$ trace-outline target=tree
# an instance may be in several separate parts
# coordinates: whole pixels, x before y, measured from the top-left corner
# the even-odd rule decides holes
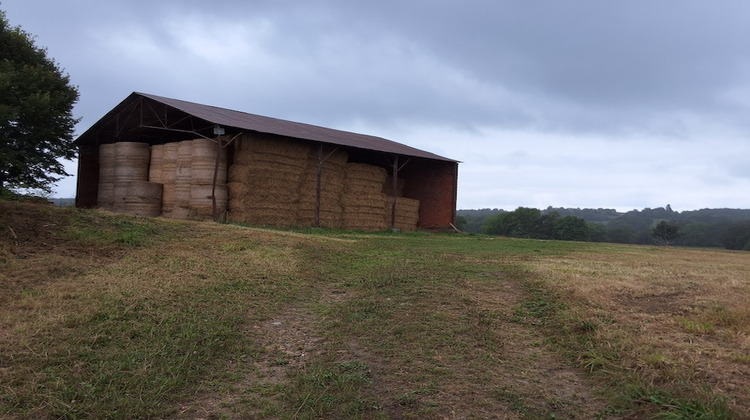
[[[587,241],[590,234],[588,225],[583,219],[573,216],[566,216],[555,220],[555,235],[554,239],[574,241]]]
[[[59,159],[72,159],[76,157],[76,150],[73,143],[73,131],[78,119],[73,118],[72,109],[79,96],[77,88],[70,85],[69,77],[63,73],[52,59],[48,58],[46,49],[37,47],[32,36],[18,27],[11,27],[4,12],[0,10],[0,194],[6,190],[23,189],[38,189],[49,193],[53,183],[68,175]]]
[[[652,230],[652,235],[658,244],[663,245],[670,245],[678,238],[680,227],[678,224],[665,221],[660,221]]]
[[[750,222],[739,222],[731,225],[723,232],[721,240],[726,249],[735,250],[750,250]]]

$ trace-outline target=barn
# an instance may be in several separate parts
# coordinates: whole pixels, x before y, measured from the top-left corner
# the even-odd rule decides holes
[[[134,92],[95,123],[76,140],[79,152],[76,206],[86,208],[96,207],[127,213],[166,217],[223,220],[251,225],[284,227],[313,226],[365,230],[382,230],[390,228],[405,230],[449,228],[456,218],[458,161],[382,138],[278,119],[148,94]]]

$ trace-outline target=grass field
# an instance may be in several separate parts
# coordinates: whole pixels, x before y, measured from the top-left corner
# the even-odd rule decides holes
[[[750,418],[750,252],[507,239],[482,236],[430,234],[369,234],[315,230],[291,232],[206,223],[141,218],[65,208],[0,201],[0,418],[169,418],[173,419],[276,418],[450,419],[454,418],[567,419],[713,419]]]

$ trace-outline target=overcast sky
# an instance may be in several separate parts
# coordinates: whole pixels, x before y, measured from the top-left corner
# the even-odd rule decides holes
[[[677,211],[705,208],[750,208],[750,2],[743,0],[611,0],[397,0],[267,0],[180,0],[0,0],[11,25],[21,25],[64,68],[81,92],[74,114],[82,119],[76,132],[81,133],[133,91],[143,92],[279,118],[380,136],[460,161],[458,208],[581,207],[627,210],[670,206]],[[70,178],[59,185],[56,196],[74,196],[75,182]]]

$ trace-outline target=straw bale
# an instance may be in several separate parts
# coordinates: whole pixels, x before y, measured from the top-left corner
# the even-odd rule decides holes
[[[213,185],[192,185],[190,192],[190,210],[189,217],[193,219],[200,219],[209,220],[214,218],[212,191],[216,202],[216,210],[217,216],[222,216],[227,210],[227,186],[217,186],[214,190]]]
[[[396,228],[406,231],[416,231],[419,218],[419,200],[402,197],[396,197],[396,210],[394,224]],[[389,225],[391,225],[393,197],[389,196],[384,201],[384,207],[386,214],[386,219]]]
[[[115,146],[113,142],[112,144],[103,144],[99,146],[99,182],[110,183],[114,182],[115,154]]]
[[[113,188],[112,211],[119,212],[123,212],[123,205],[127,191],[127,187],[126,182],[115,182]]]
[[[265,167],[286,166],[297,167],[304,170],[308,165],[307,160],[308,159],[288,156],[268,154],[267,155],[261,154],[254,154],[252,155],[239,158],[235,157],[234,163],[242,165],[261,165]]]
[[[293,184],[295,189],[304,172],[300,169],[296,169],[288,166],[282,167],[259,167],[234,164],[230,167],[228,181],[231,182],[254,182],[258,183],[260,179],[274,179],[284,181]]]
[[[218,156],[218,171],[216,171],[216,181],[217,185],[222,185],[226,183],[227,175],[227,150],[223,148],[217,151],[217,144],[211,140],[205,139],[196,139],[191,141],[191,183],[196,184],[213,184],[214,176],[217,164],[217,154]]]
[[[191,185],[190,194],[190,202],[191,206],[208,204],[211,205],[213,201],[212,196],[215,196],[217,203],[221,202],[226,203],[227,199],[227,187],[217,185],[214,190],[213,185],[197,185]]]
[[[167,211],[171,211],[171,208],[176,204],[175,193],[175,184],[163,184],[162,193],[162,210],[163,212]]]
[[[162,170],[161,178],[163,184],[173,183],[176,181],[177,171],[177,156],[179,147],[179,143],[175,142],[170,143],[163,144],[163,153],[161,166]]]
[[[111,210],[112,208],[114,197],[114,182],[104,182],[100,181],[98,185],[98,194],[97,203],[98,207],[104,209]]]
[[[148,180],[150,153],[150,147],[147,143],[131,142],[118,142],[114,144],[114,182],[144,181]]]
[[[176,162],[178,156],[179,142],[171,142],[163,145],[164,146],[163,151],[163,159],[165,162],[169,161]]]
[[[377,166],[360,163],[348,163],[346,166],[347,179],[356,179],[371,180],[382,185],[387,176],[387,170]]]
[[[371,192],[367,193],[356,194],[350,193],[345,193],[342,197],[342,203],[346,206],[365,206],[377,208],[382,208],[382,203],[386,196],[382,193],[378,192]]]
[[[184,182],[178,182],[174,184],[174,204],[177,206],[189,207],[190,200],[190,196],[191,184]]]
[[[176,182],[177,170],[177,161],[164,161],[162,165],[162,184],[174,183]]]
[[[192,141],[182,141],[178,143],[176,167],[176,175],[175,179],[176,183],[191,183],[191,170],[192,148]]]
[[[365,180],[357,179],[353,179],[347,178],[344,187],[344,193],[348,195],[367,194],[375,194],[382,193],[383,189],[383,184]]]
[[[155,145],[151,147],[151,154],[149,168],[149,174],[148,178],[150,182],[162,183],[163,181],[164,148],[164,145]]]
[[[122,203],[118,204],[118,210],[130,214],[154,217],[159,216],[161,212],[162,200],[162,184],[143,181],[132,181],[123,184],[125,192]]]
[[[162,216],[175,219],[190,219],[190,208],[186,206],[181,206],[177,205],[172,207],[167,211],[163,211]]]
[[[309,144],[301,141],[282,137],[266,135],[257,133],[251,134],[244,134],[237,144],[235,151],[235,161],[243,162],[254,155],[278,155],[301,159],[306,159],[308,154],[312,151],[313,147]]]
[[[132,181],[130,182],[124,183],[125,193],[124,202],[161,202],[162,196],[162,184],[145,181]]]

